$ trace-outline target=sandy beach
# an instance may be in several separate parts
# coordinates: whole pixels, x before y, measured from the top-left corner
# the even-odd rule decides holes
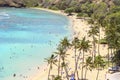
[[[76,14],[75,14],[71,16],[68,16],[68,17],[72,23],[73,24],[69,27],[72,28],[73,32],[72,38],[73,36],[73,38],[77,36],[77,37],[81,38],[85,36],[86,36],[87,39],[91,40],[91,38],[89,38],[87,33],[90,28],[90,26],[87,22],[86,20],[82,19],[77,19]],[[30,80],[47,80],[48,71],[49,67],[46,65],[42,67],[43,68],[39,70]],[[69,68],[69,72],[67,73],[71,74],[71,73],[74,69],[74,51],[71,49],[70,49],[66,52],[70,54],[67,58],[69,62],[68,61]],[[89,71],[88,69],[87,75],[87,79],[90,80],[95,80],[96,78],[97,72],[98,71],[94,69],[93,71]],[[100,52],[102,56],[105,56],[107,53],[107,46],[105,45],[100,45]],[[63,13],[65,12],[59,11],[55,11],[47,9],[41,8],[33,8],[36,9],[43,10],[51,12],[58,14],[64,15],[67,16],[67,14]],[[100,72],[99,79],[97,80],[105,80],[105,78],[106,70],[101,70]],[[51,72],[51,74],[57,74],[57,67],[55,67]],[[104,37],[104,32],[102,32],[101,37]],[[89,54],[90,55],[89,51],[87,54],[86,52],[86,58]],[[80,72],[79,75],[81,76]],[[65,75],[62,76],[65,77]],[[65,78],[64,80],[66,80]]]

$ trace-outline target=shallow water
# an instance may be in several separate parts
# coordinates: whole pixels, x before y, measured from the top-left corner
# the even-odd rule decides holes
[[[44,58],[48,57],[51,53],[55,51],[56,46],[59,42],[64,36],[68,36],[70,35],[70,31],[68,27],[70,23],[67,17],[57,14],[51,13],[46,11],[31,9],[24,9],[6,8],[0,8],[0,80],[29,80],[25,77],[30,77],[28,76],[32,75],[32,70],[33,70],[40,66],[44,62]],[[14,72],[16,75],[16,77],[13,77]]]

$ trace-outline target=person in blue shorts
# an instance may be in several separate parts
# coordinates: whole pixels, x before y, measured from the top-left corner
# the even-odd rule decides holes
[[[72,72],[70,80],[75,80],[75,75],[72,73],[74,72]]]

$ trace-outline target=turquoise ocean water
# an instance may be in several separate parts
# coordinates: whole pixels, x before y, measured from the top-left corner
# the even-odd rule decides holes
[[[62,15],[56,14],[49,12],[40,10],[30,9],[24,9],[6,8],[0,8],[0,80],[30,80],[26,78],[33,74],[30,74],[31,69],[35,69],[42,64],[43,64],[44,60],[44,58],[48,57],[51,53],[55,51],[56,46],[60,40],[61,39],[65,36],[70,36],[71,31],[70,30],[68,26],[70,26],[70,22],[67,17],[66,17]],[[16,77],[13,77],[13,74],[16,74]]]

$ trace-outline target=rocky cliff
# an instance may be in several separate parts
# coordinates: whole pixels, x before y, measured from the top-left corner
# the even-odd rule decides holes
[[[24,0],[0,0],[0,7],[25,7],[25,5],[23,1]]]

